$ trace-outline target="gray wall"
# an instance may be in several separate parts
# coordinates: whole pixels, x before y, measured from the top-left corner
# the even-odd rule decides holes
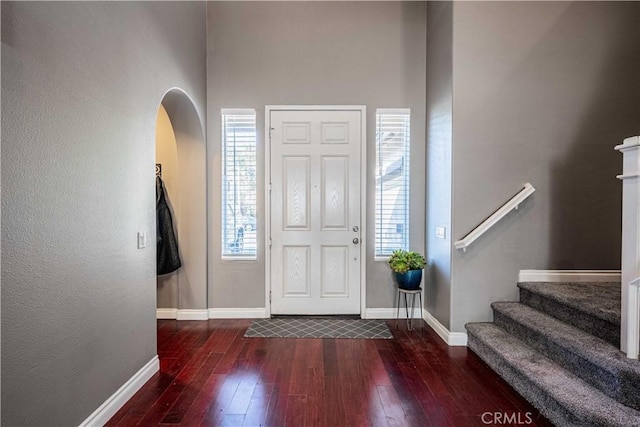
[[[453,240],[461,238],[519,190],[524,182],[530,182],[538,189],[531,198],[463,253],[454,250],[451,331],[463,331],[465,322],[490,320],[490,301],[517,298],[516,278],[519,269],[618,269],[620,265],[621,225],[621,183],[614,177],[621,172],[621,157],[612,147],[625,137],[640,133],[640,78],[639,2],[455,2],[453,37]]]
[[[442,324],[448,328],[451,314],[451,252],[452,248],[451,229],[452,154],[452,117],[453,77],[452,69],[453,27],[453,8],[451,2],[427,2],[427,110],[426,124],[427,140],[427,154],[426,158],[427,172],[426,234],[427,246],[427,277],[425,308]],[[446,227],[445,239],[436,238],[435,227]]]
[[[425,156],[425,2],[373,2],[213,2],[208,7],[208,110],[209,230],[209,306],[221,308],[240,307],[265,307],[264,227],[258,228],[258,261],[220,261],[220,108],[253,108],[257,109],[258,143],[258,221],[264,220],[264,105],[325,104],[364,104],[367,108],[367,126],[368,222],[367,237],[371,243],[373,237],[375,133],[375,109],[383,107],[409,107],[412,111],[412,163],[411,247],[424,252],[424,169],[421,164]],[[367,307],[392,307],[394,294],[391,273],[385,262],[373,261],[373,246],[367,248]]]
[[[200,117],[205,117],[205,7],[204,3],[74,2],[2,2],[2,193],[2,416],[2,425],[78,425],[156,354],[155,203],[153,167],[156,112],[164,93],[173,86],[181,87],[193,97]],[[136,232],[147,231],[149,244],[146,250],[136,249]]]

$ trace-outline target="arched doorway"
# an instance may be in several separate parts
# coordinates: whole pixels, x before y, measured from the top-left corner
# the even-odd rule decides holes
[[[182,265],[177,271],[158,277],[158,292],[157,296],[158,318],[176,318],[180,320],[204,320],[208,318],[207,301],[207,246],[206,191],[206,146],[201,121],[192,101],[184,91],[175,88],[168,91],[164,96],[159,107],[156,126],[156,163],[162,164],[162,176],[165,186],[167,198],[172,209],[174,228],[176,233]]]

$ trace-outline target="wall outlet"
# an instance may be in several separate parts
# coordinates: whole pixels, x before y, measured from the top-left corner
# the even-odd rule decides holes
[[[444,227],[436,227],[436,233],[435,233],[437,238],[444,239],[446,238],[446,228]]]
[[[138,249],[142,249],[146,248],[146,233],[142,232],[138,232],[137,235],[137,237]]]

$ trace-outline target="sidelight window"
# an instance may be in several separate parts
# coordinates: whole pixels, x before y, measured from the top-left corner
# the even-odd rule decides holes
[[[257,243],[256,234],[258,226],[256,216],[256,115],[255,110],[222,109],[222,244],[222,257],[229,259],[256,259],[257,253]]]
[[[410,109],[377,109],[376,114],[376,156],[375,177],[376,181],[375,196],[375,257],[380,258],[386,258],[396,249],[409,249],[409,212],[410,190],[409,168],[410,140]]]

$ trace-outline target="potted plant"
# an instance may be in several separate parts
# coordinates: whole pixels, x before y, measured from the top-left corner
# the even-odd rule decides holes
[[[395,273],[396,280],[399,287],[403,289],[419,289],[422,278],[422,270],[426,264],[425,257],[416,252],[399,249],[393,252],[388,262],[390,267]]]

